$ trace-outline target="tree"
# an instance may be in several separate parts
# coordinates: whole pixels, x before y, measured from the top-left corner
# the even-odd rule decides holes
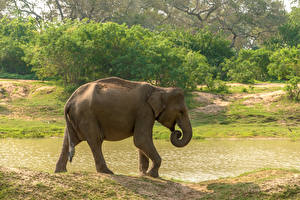
[[[223,68],[225,71],[225,73],[231,81],[232,80],[244,83],[254,83],[255,80],[264,81],[265,81],[269,79],[268,68],[267,68],[270,63],[270,59],[271,53],[270,51],[262,48],[263,49],[252,50],[248,50],[246,49],[240,50],[236,56],[229,59],[225,61]]]
[[[174,0],[170,5],[192,17],[190,20],[194,21],[193,27],[202,28],[207,25],[213,32],[223,32],[232,40],[231,47],[236,47],[238,48],[255,46],[262,43],[262,42],[266,37],[270,37],[273,33],[277,31],[277,27],[285,21],[285,11],[283,5],[280,1],[262,0],[214,0],[210,1],[198,0],[191,0],[187,1],[179,0]]]
[[[289,15],[289,17],[288,22],[283,25],[279,27],[279,41],[281,41],[281,46],[287,45],[291,47],[297,47],[300,43],[300,7],[298,8],[294,7]]]
[[[268,66],[268,70],[270,75],[278,79],[279,80],[289,80],[291,76],[292,77],[297,76],[295,77],[300,76],[300,48],[293,47],[289,48],[285,48],[279,49],[273,53],[273,54],[270,58],[270,63]]]
[[[210,31],[206,29],[201,30],[194,32],[186,30],[178,29],[172,29],[165,28],[160,33],[167,37],[172,41],[178,46],[182,46],[192,51],[197,52],[205,56],[209,65],[211,69],[209,71],[214,78],[215,78],[219,75],[223,78],[221,66],[220,64],[223,63],[226,58],[230,58],[234,55],[234,51],[230,46],[230,41],[226,39],[220,34],[214,34]]]
[[[63,81],[64,85],[79,85],[86,82],[109,76],[118,76],[126,79],[147,81],[160,86],[177,86],[188,90],[196,87],[197,82],[200,82],[200,77],[206,76],[210,67],[203,55],[181,46],[177,46],[170,38],[163,35],[138,26],[127,27],[126,25],[119,25],[115,23],[99,23],[87,20],[77,21],[68,20],[63,23],[46,23],[40,33],[37,33],[37,40],[33,43],[31,48],[27,48],[26,53],[26,61],[32,65],[39,78],[43,78],[56,77]]]
[[[23,60],[24,52],[24,48],[26,48],[28,44],[33,38],[33,32],[35,29],[35,22],[31,19],[23,19],[19,18],[15,19],[10,19],[5,17],[0,20],[0,70],[5,72],[22,74],[26,74],[31,73],[30,68]]]

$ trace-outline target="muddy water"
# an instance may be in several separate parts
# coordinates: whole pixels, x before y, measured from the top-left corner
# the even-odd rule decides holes
[[[230,176],[235,176],[245,172],[261,168],[269,167],[274,168],[287,168],[300,169],[300,142],[294,142],[287,140],[217,140],[193,141],[187,146],[183,148],[177,148],[172,146],[169,141],[155,141],[155,144],[162,158],[162,165],[160,171],[162,177],[178,179],[189,181],[196,182]],[[51,138],[49,139],[0,139],[0,166],[9,167],[23,167],[50,172],[54,171],[56,161],[60,153],[62,142],[62,138]],[[129,174],[138,175],[138,170],[137,151],[133,144],[132,139],[128,139],[120,142],[104,142],[103,150],[108,166],[117,174]],[[67,166],[69,171],[90,171],[95,172],[94,161],[90,150],[86,142],[83,142],[76,147],[76,153],[73,162]]]

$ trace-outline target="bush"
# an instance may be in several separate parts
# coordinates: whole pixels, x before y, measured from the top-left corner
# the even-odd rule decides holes
[[[183,30],[177,29],[166,29],[161,32],[162,35],[169,38],[175,45],[179,46],[184,47],[194,52],[198,52],[205,56],[210,67],[209,71],[215,77],[222,73],[222,67],[221,63],[223,63],[225,59],[228,59],[234,56],[234,50],[230,46],[231,42],[221,35],[219,34],[215,34],[205,29],[201,29],[194,33],[190,31]],[[223,78],[225,77],[220,77]]]
[[[29,19],[24,19],[18,18],[14,19],[10,19],[4,16],[0,21],[0,71],[5,72],[17,74],[31,74],[31,67],[26,65],[28,64],[23,61],[24,53],[24,49],[28,48],[28,44],[33,38],[33,32],[35,29],[35,25],[32,19],[28,18]]]
[[[300,77],[292,77],[288,82],[286,86],[285,85],[285,90],[287,93],[288,98],[291,100],[295,101],[299,101],[300,99],[300,88],[298,84],[300,84]]]
[[[227,83],[221,80],[217,80],[219,79],[215,80],[211,77],[213,76],[208,76],[205,81],[205,83],[209,92],[224,93],[229,93],[229,87],[225,84]]]
[[[265,81],[269,79],[269,76],[267,66],[269,65],[270,61],[269,57],[270,57],[271,52],[265,49],[249,50],[244,49],[239,52],[238,55],[230,59],[227,59],[223,65],[225,66],[223,68],[227,74],[228,78],[231,80],[243,83],[254,83],[255,80]]]
[[[285,48],[279,49],[273,53],[271,57],[270,58],[271,63],[268,66],[268,70],[270,75],[279,80],[287,80],[292,76],[300,76],[300,48],[293,47],[291,48]]]

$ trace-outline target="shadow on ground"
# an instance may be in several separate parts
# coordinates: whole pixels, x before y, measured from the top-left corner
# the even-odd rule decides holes
[[[215,183],[207,184],[203,183],[198,184],[178,183],[168,180],[160,179],[155,179],[148,177],[144,177],[140,178],[136,177],[131,177],[121,175],[113,176],[112,175],[112,179],[124,187],[139,195],[148,199],[167,199],[174,200],[197,199],[250,199],[255,199],[263,196],[259,186],[257,184],[249,182],[250,183],[237,183],[233,184],[225,183]]]

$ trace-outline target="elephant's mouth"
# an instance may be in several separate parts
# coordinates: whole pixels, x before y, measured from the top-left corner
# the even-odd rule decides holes
[[[171,132],[174,132],[175,130],[176,121],[175,120],[170,128],[169,128]]]

